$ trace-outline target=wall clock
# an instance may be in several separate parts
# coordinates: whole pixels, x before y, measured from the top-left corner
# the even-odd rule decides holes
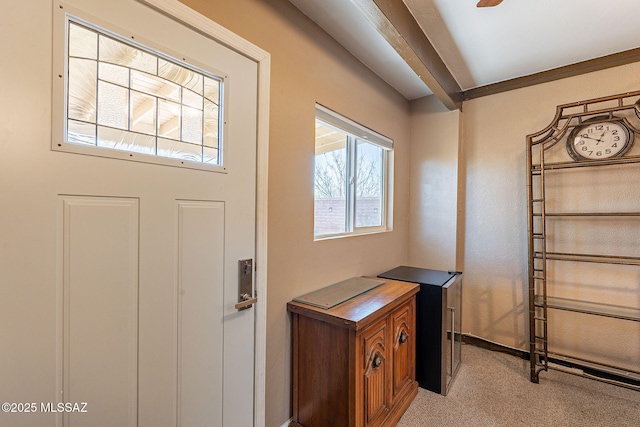
[[[571,131],[567,140],[567,151],[572,158],[577,161],[603,159],[622,156],[630,149],[634,141],[634,133],[630,131],[621,118],[617,117],[602,116],[583,121],[582,125],[576,127]]]

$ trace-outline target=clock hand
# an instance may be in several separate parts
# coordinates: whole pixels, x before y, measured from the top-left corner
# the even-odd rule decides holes
[[[596,146],[600,141],[601,143],[602,141],[601,137],[602,138],[606,132],[603,132],[600,136],[599,138],[594,138],[587,136],[581,136],[582,139],[589,139],[594,140],[599,142],[597,143],[596,142]]]
[[[585,139],[590,139],[598,141],[600,141],[600,139],[590,138],[592,137],[587,136],[583,136],[580,138]]]

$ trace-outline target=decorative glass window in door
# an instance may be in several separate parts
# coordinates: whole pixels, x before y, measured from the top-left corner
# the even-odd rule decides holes
[[[67,45],[66,117],[66,142],[212,165],[222,165],[222,106],[223,78],[212,74],[131,41],[87,24],[68,20]]]

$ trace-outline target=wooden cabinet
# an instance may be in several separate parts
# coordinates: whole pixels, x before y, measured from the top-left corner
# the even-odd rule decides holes
[[[292,314],[293,336],[293,426],[312,427],[370,427],[395,425],[417,393],[418,385],[415,379],[415,324],[416,314],[415,295],[419,289],[417,284],[388,280],[384,284],[330,309],[325,309],[297,302],[289,302],[288,309]]]

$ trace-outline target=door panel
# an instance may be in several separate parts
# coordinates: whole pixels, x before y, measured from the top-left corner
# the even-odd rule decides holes
[[[178,310],[178,415],[179,425],[185,427],[209,426],[214,427],[222,426],[223,368],[223,322],[220,314],[223,309],[224,211],[224,202],[200,202],[178,201]]]
[[[87,413],[73,412],[65,415],[70,425],[99,425],[105,418],[122,427],[135,426],[137,422],[137,389],[138,327],[137,323],[138,273],[138,199],[77,197],[62,196],[61,201],[62,208],[63,296],[63,326],[64,393],[67,402],[87,402]]]
[[[391,318],[393,335],[394,339],[393,344],[393,387],[392,398],[394,402],[396,398],[404,389],[408,385],[412,382],[415,363],[415,352],[413,344],[414,340],[413,334],[415,322],[415,303],[413,298],[411,302],[404,305],[392,313]]]
[[[364,398],[365,426],[370,427],[379,425],[386,416],[390,406],[388,371],[390,369],[387,344],[388,330],[387,318],[373,325],[363,333],[364,353],[366,355],[364,359],[365,364],[364,377]]]

